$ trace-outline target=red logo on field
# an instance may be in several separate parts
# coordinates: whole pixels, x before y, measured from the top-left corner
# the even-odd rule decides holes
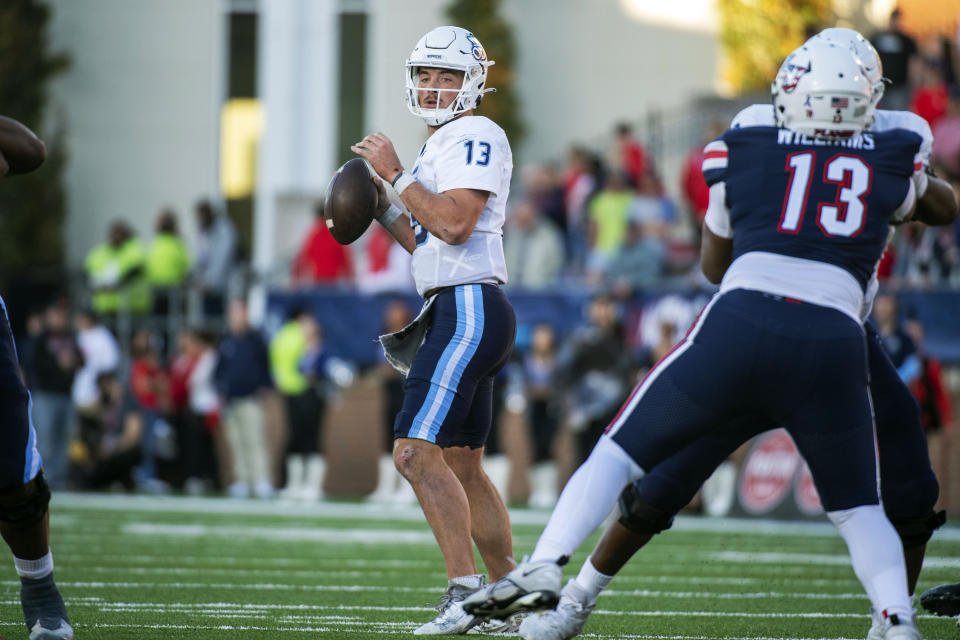
[[[753,514],[766,514],[783,502],[791,486],[800,458],[793,441],[784,430],[779,429],[758,437],[750,451],[745,462],[739,485],[740,501],[746,511]]]
[[[797,506],[805,515],[818,515],[823,513],[823,508],[809,469],[808,465],[804,462],[798,470],[795,477],[794,484],[794,493]]]

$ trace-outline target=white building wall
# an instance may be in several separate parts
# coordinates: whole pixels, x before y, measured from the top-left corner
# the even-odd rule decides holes
[[[52,48],[69,52],[73,59],[72,69],[54,84],[55,109],[67,119],[70,160],[67,168],[69,263],[77,266],[91,247],[103,239],[110,220],[124,217],[149,239],[155,211],[166,204],[176,208],[188,239],[195,233],[191,207],[198,197],[217,196],[219,116],[227,62],[224,58],[227,0],[53,0]],[[366,131],[382,131],[392,138],[405,165],[411,165],[426,133],[423,123],[407,111],[404,104],[403,63],[416,41],[429,29],[449,22],[443,13],[448,0],[419,0],[414,4],[392,0],[261,0],[258,84],[265,107],[266,127],[260,150],[254,252],[261,267],[275,256],[289,253],[309,221],[309,202],[321,193],[335,167],[337,11],[365,9],[369,14]],[[650,107],[672,108],[717,89],[719,49],[716,36],[702,30],[682,30],[638,21],[623,10],[624,0],[506,0],[503,15],[513,23],[519,51],[514,70],[528,133],[518,163],[562,158],[570,143],[599,144],[618,120],[639,121]]]
[[[715,93],[718,87],[720,48],[716,35],[700,30],[684,30],[637,20],[624,10],[622,0],[508,0],[502,4],[504,17],[512,23],[517,45],[515,72],[527,132],[521,161],[559,160],[572,142],[594,143],[606,138],[617,121],[640,121],[650,108],[675,108],[695,96]],[[403,161],[410,165],[425,137],[425,126],[407,111],[403,102],[403,63],[418,39],[429,29],[450,22],[444,15],[446,0],[421,0],[413,12],[409,4],[390,0],[371,0],[368,67],[369,131],[382,131],[394,140]],[[487,47],[487,54],[496,61],[498,52]],[[496,101],[494,93],[485,100]]]
[[[128,219],[144,238],[151,238],[154,215],[161,206],[170,205],[180,214],[181,229],[191,236],[194,230],[192,207],[197,198],[217,195],[217,150],[223,67],[222,55],[225,20],[220,0],[49,0],[52,10],[52,50],[68,52],[73,65],[53,86],[54,113],[66,120],[69,159],[65,177],[68,195],[67,264],[78,266],[91,247],[105,238],[110,220]]]

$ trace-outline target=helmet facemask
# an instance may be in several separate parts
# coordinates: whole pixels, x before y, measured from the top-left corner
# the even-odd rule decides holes
[[[408,62],[406,66],[406,100],[408,108],[413,114],[423,118],[429,126],[439,126],[478,106],[484,93],[495,90],[483,88],[486,78],[486,68],[480,64],[471,64],[463,68],[450,65],[434,66]],[[420,87],[418,74],[421,68],[438,68],[464,72],[460,88],[455,89],[447,89]],[[421,93],[438,93],[438,98],[436,107],[421,106],[420,97]],[[446,107],[440,108],[440,94],[451,94],[456,94]]]
[[[421,118],[430,126],[439,126],[480,105],[483,94],[494,90],[485,87],[488,67],[495,64],[487,59],[485,51],[473,34],[459,27],[447,26],[434,29],[422,37],[405,64],[406,103],[411,112]],[[463,78],[459,89],[420,88],[419,83],[419,70],[424,68],[445,69],[463,72]],[[441,109],[439,99],[436,107],[421,107],[420,96],[422,92],[434,92],[440,94],[456,93],[452,101]]]

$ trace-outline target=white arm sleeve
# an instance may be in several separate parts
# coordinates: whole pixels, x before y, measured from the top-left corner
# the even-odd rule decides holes
[[[718,236],[729,239],[733,237],[733,232],[730,217],[730,213],[726,204],[725,183],[721,181],[716,183],[710,187],[709,194],[709,204],[705,215],[704,222],[711,232]]]

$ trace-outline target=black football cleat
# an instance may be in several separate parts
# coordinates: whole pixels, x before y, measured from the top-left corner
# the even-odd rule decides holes
[[[920,597],[920,601],[923,607],[929,612],[939,616],[955,616],[960,615],[960,583],[941,585],[927,590]]]

